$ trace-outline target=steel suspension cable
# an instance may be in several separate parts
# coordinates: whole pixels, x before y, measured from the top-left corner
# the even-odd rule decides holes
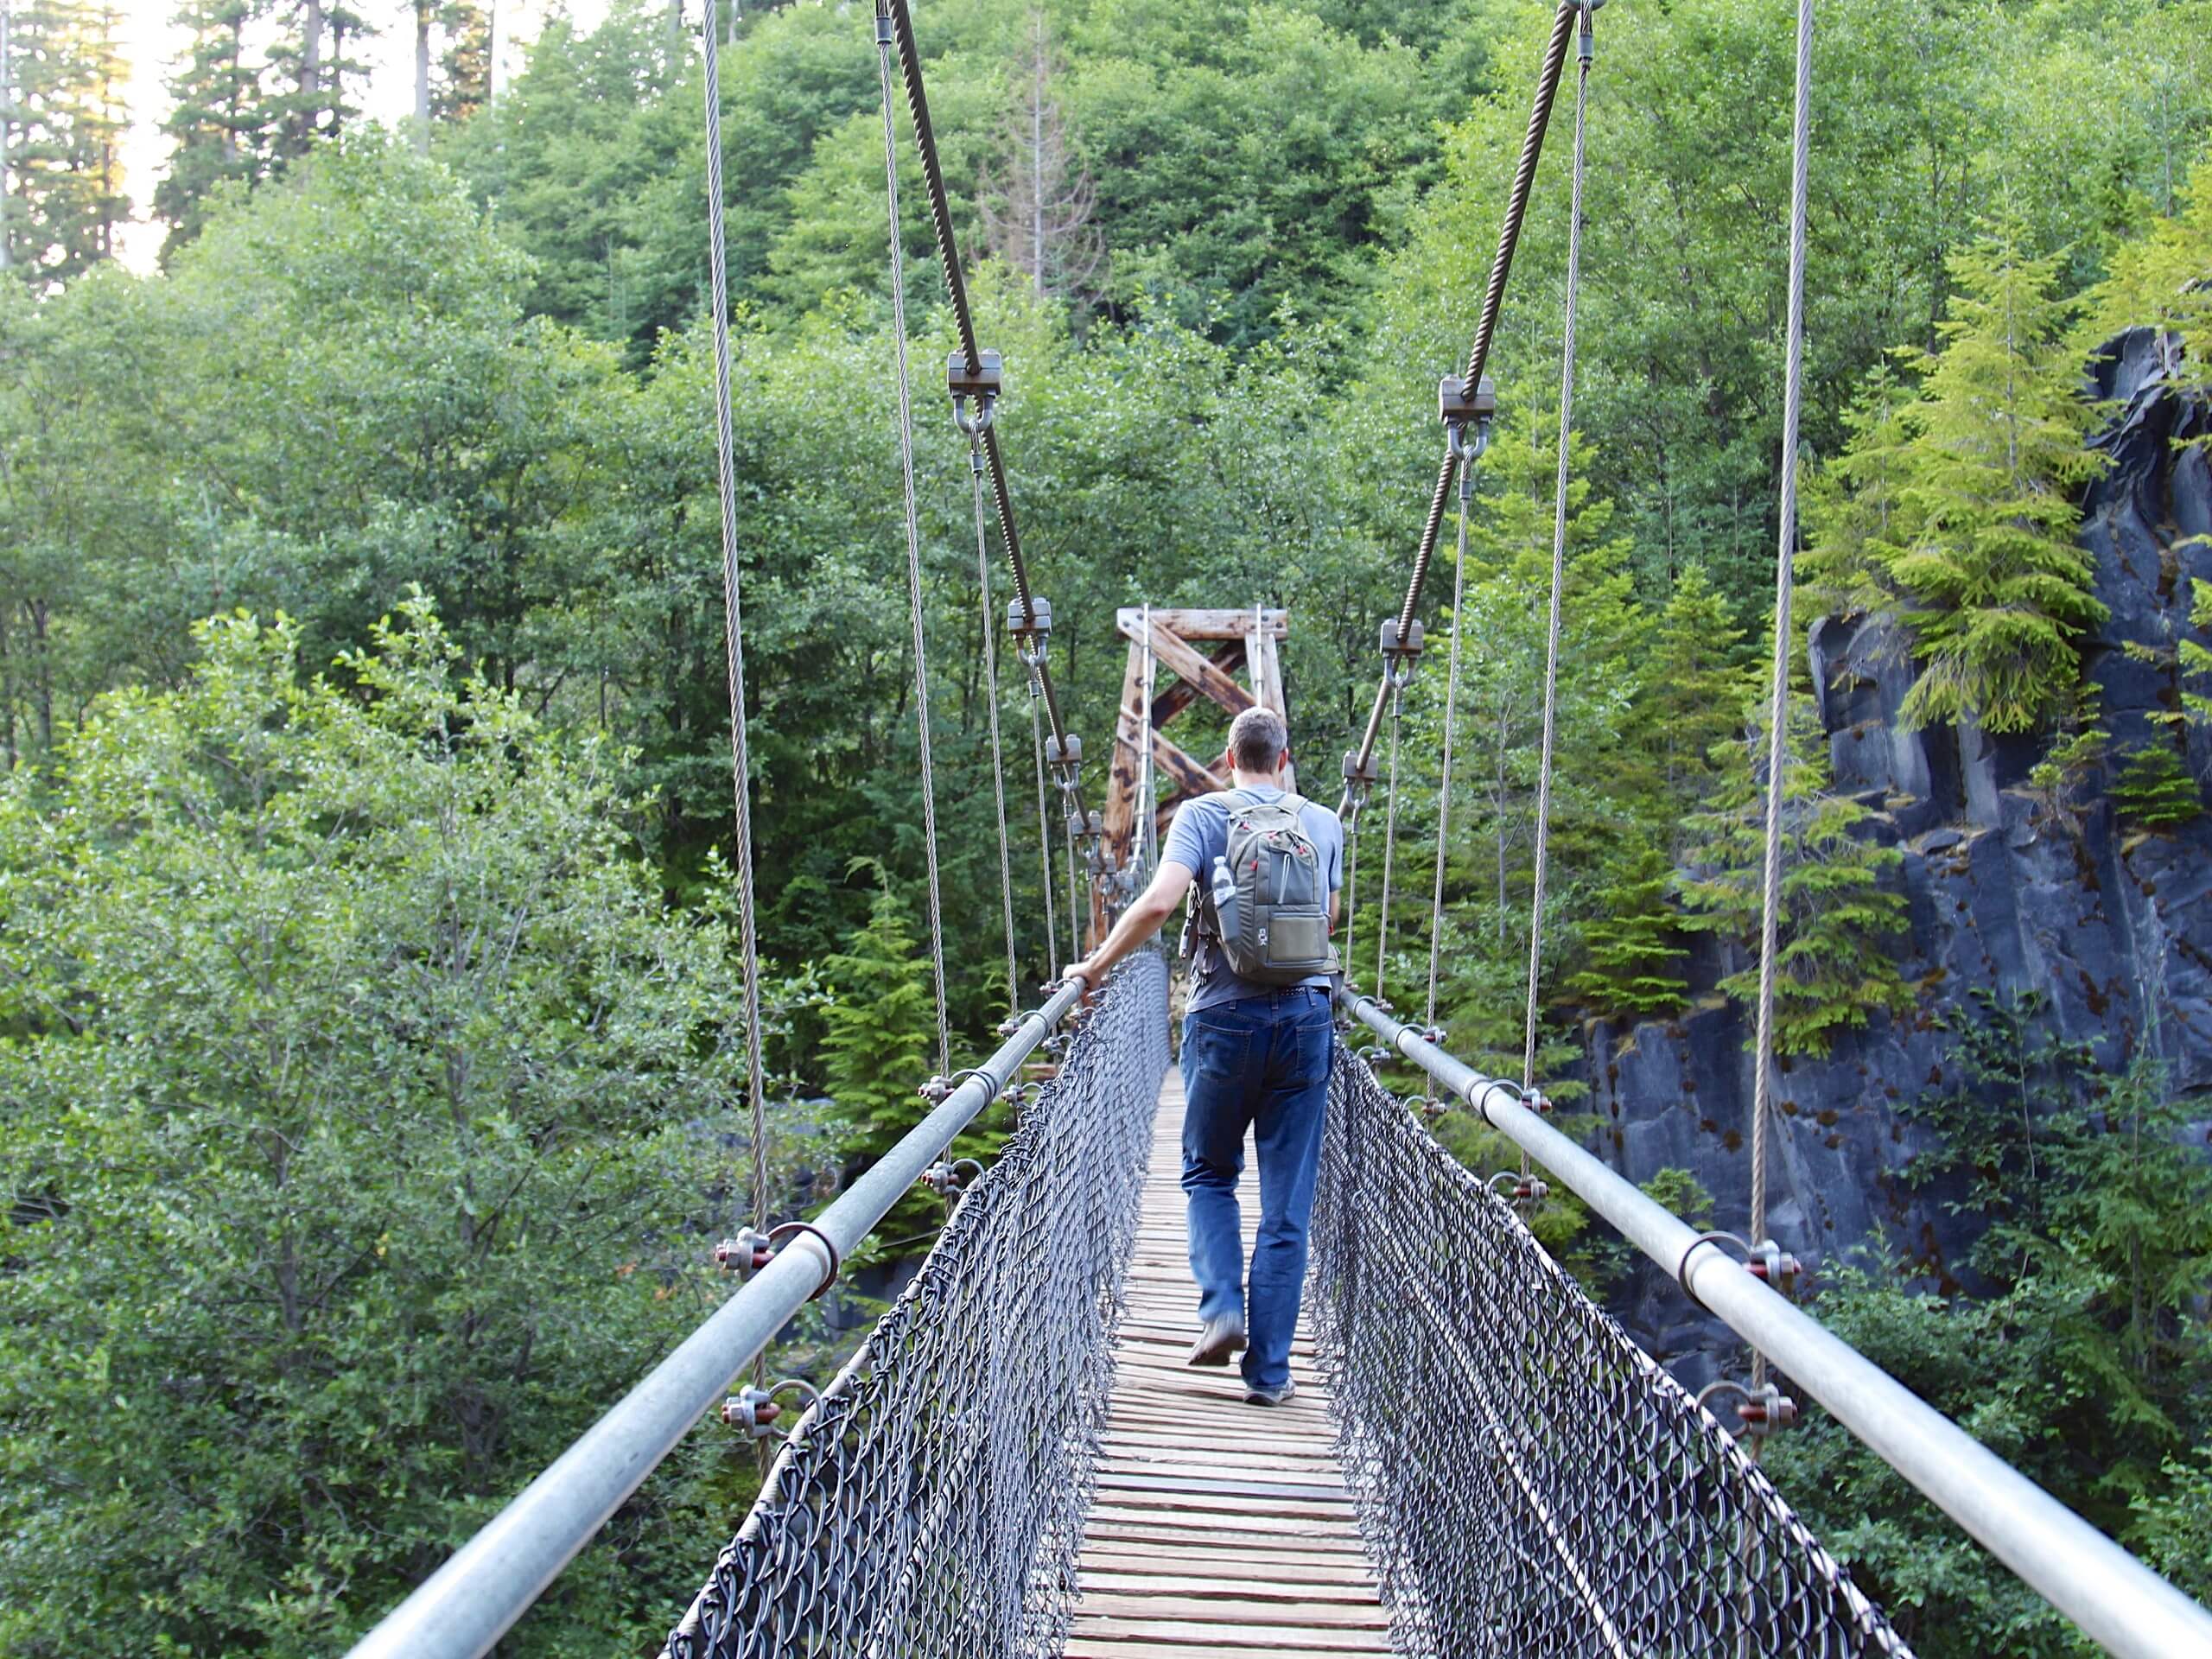
[[[1017,969],[1011,855],[999,703],[999,679],[995,632],[998,624],[991,591],[980,444],[971,436],[971,462],[980,597],[988,744],[991,754],[997,846],[1001,879],[1009,1017],[1019,1015],[1020,998]]]
[[[1775,613],[1769,720],[1750,1198],[1750,1236],[1756,1244],[1767,1237],[1768,1133],[1774,1063],[1773,1020],[1780,905],[1782,822],[1786,774],[1793,570],[1797,508],[1797,450],[1803,391],[1803,290],[1807,250],[1813,0],[1798,0],[1796,48],[1784,403],[1778,518]],[[1765,1382],[1765,1355],[1753,1348],[1753,1388]]]
[[[898,185],[890,42],[880,43],[880,56],[889,225],[890,262],[898,414],[919,759],[923,804],[929,930],[935,1011],[938,1076],[949,1075],[950,1068],[931,736],[929,715],[925,633],[915,480],[911,383],[905,311],[904,265]]]
[[[1522,1086],[1535,1087],[1550,813],[1555,741],[1558,661],[1561,639],[1565,550],[1568,524],[1571,444],[1586,164],[1586,92],[1593,54],[1592,5],[1582,0],[1574,117],[1567,267],[1566,271],[1560,397],[1538,791],[1534,844],[1530,936],[1525,1015]]]
[[[876,16],[890,22],[931,219],[933,238],[968,373],[980,373],[982,361],[953,230],[950,204],[931,118],[911,14],[906,0],[877,0]],[[987,427],[982,433],[982,448],[1001,539],[1026,623],[1033,629],[1038,617],[1017,531],[995,427]],[[1065,728],[1047,664],[1039,664],[1033,670],[1052,734],[1065,752]]]
[[[1470,389],[1478,385],[1490,355],[1509,277],[1575,21],[1582,9],[1581,0],[1561,0],[1547,46],[1464,378]],[[1452,496],[1459,460],[1447,450],[1439,471],[1397,621],[1399,639],[1408,638]],[[1378,686],[1357,753],[1362,769],[1371,758],[1387,709],[1389,691],[1387,683]]]
[[[768,1167],[758,938],[750,810],[749,760],[742,637],[734,430],[733,376],[729,340],[723,170],[715,0],[705,0],[702,20],[718,486],[726,633],[726,675],[728,693],[750,1135],[753,1224],[765,1233],[768,1224]],[[755,1357],[755,1382],[765,1381],[765,1357]]]

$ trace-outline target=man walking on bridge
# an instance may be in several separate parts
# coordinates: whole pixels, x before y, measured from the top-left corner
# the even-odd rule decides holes
[[[1186,1100],[1182,1151],[1191,1267],[1198,1288],[1201,1329],[1187,1363],[1218,1367],[1240,1351],[1248,1403],[1276,1406],[1293,1397],[1289,1358],[1307,1262],[1307,1236],[1332,1056],[1332,933],[1342,880],[1343,828],[1332,810],[1287,792],[1282,779],[1290,761],[1287,728],[1279,715],[1256,706],[1237,715],[1229,732],[1228,756],[1234,787],[1185,802],[1172,823],[1156,875],[1089,957],[1068,969],[1095,990],[1116,963],[1154,934],[1188,893],[1193,912],[1185,938],[1194,964],[1180,1049]],[[1247,1286],[1237,1190],[1248,1129],[1257,1150],[1261,1214]]]

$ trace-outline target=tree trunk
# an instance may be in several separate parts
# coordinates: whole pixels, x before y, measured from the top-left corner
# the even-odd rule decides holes
[[[430,71],[431,64],[431,8],[427,0],[416,0],[415,10],[416,22],[415,54],[416,75],[414,145],[418,154],[426,156],[429,153],[431,105]]]

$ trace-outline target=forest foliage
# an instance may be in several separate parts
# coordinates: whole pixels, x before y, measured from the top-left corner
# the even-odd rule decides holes
[[[138,1652],[330,1652],[512,1491],[697,1317],[701,1243],[741,1202],[731,824],[696,49],[663,4],[623,0],[597,28],[556,20],[493,98],[483,13],[414,10],[429,121],[397,135],[356,114],[360,30],[349,10],[192,0],[157,276],[107,258],[121,210],[99,168],[114,70],[96,13],[51,1],[57,44],[18,77],[18,186],[0,240],[0,1649],[58,1653],[78,1628]],[[1462,359],[1548,10],[1529,0],[935,0],[923,16],[934,112],[985,343],[1004,353],[1011,479],[1076,729],[1103,751],[1122,664],[1119,605],[1283,605],[1295,747],[1311,778],[1355,738],[1433,475],[1435,378]],[[1916,719],[2053,738],[2051,810],[2077,810],[2087,778],[2155,834],[2202,809],[2177,745],[2111,753],[2083,692],[2082,645],[2098,616],[2075,518],[2099,416],[2082,397],[2082,363],[2120,328],[2157,324],[2169,378],[2201,391],[2212,358],[2212,3],[1940,4],[1902,16],[1878,0],[1822,6],[1813,175],[1804,601],[1891,613],[1914,650]],[[1774,0],[1607,6],[1598,21],[1540,1056],[1572,1066],[1591,1020],[1668,1017],[1754,978],[1766,603],[1772,591],[1790,48]],[[723,12],[725,169],[735,304],[734,414],[764,947],[778,1095],[831,1101],[835,1144],[862,1158],[898,1131],[932,1064],[877,80],[866,10],[811,2]],[[2203,1245],[2173,1207],[2199,1178],[2168,1156],[2182,1104],[2150,1071],[2058,1088],[2031,1031],[1955,1034],[1988,1074],[1953,1106],[1929,1105],[1949,1170],[1993,1196],[1986,1296],[1941,1300],[1904,1266],[1831,1287],[1828,1313],[1847,1332],[2109,1526],[2186,1573],[2212,1541]],[[1433,645],[1464,623],[1440,1016],[1471,1063],[1517,1071],[1545,649],[1564,257],[1564,144],[1546,156],[1492,363],[1503,408],[1467,525],[1469,559],[1432,579]],[[965,444],[923,386],[916,435],[955,1052],[973,1048],[1004,1010],[985,710],[1027,732],[1028,697],[1009,663],[987,683]],[[1801,700],[1792,715],[1781,1040],[1805,1054],[1910,1005],[1895,964],[1904,901]],[[743,1501],[750,1459],[696,1443],[626,1509],[515,1650],[566,1655],[640,1643],[677,1608]],[[1881,1471],[1819,1433],[1804,1506],[1936,1656],[2060,1641]],[[1423,848],[1437,817],[1445,652],[1408,693],[1398,808],[1402,848]],[[1376,824],[1364,824],[1355,976],[1402,993],[1426,966],[1427,932],[1376,912]],[[918,176],[901,178],[915,362],[950,346]],[[1025,993],[1046,974],[1035,826],[1016,823],[1017,949]],[[2030,1151],[1974,1112],[2033,1074]],[[2203,639],[2182,639],[2177,718],[2212,694]],[[1562,1250],[1594,1249],[1570,1205],[1544,1221]],[[2126,1457],[2092,1418],[2147,1427]]]

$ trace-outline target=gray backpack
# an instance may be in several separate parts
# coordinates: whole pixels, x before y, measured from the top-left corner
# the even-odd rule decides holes
[[[1266,986],[1291,987],[1313,976],[1334,974],[1339,966],[1329,937],[1327,874],[1319,849],[1302,825],[1303,798],[1287,793],[1273,801],[1230,801],[1226,851],[1201,878],[1198,932],[1216,941],[1230,970],[1241,979]]]

